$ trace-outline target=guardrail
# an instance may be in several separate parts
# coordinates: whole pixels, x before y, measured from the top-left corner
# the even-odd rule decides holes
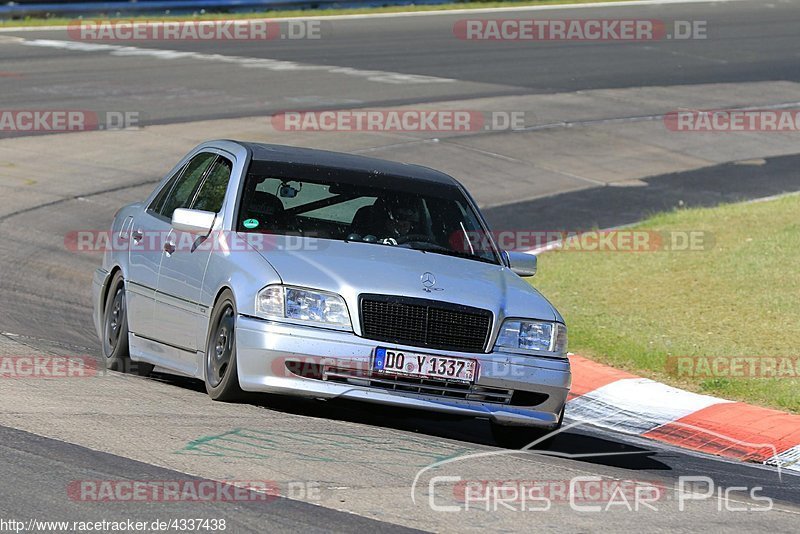
[[[358,7],[391,5],[434,4],[448,3],[448,0],[287,0],[159,0],[109,1],[99,0],[95,1],[21,0],[0,5],[0,18],[6,19],[15,17],[53,15],[84,15],[130,13],[162,13],[168,10],[172,13],[184,13],[202,10],[211,11],[222,10],[229,11],[246,11],[297,8],[330,7]]]

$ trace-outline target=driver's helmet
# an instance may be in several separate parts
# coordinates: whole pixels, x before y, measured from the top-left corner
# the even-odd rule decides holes
[[[389,231],[394,238],[406,236],[420,232],[422,219],[419,201],[414,199],[408,198],[396,197],[387,200],[385,205],[388,218],[387,222]]]

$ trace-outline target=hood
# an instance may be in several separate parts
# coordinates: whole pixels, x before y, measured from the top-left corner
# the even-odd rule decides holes
[[[318,239],[314,240],[279,236],[275,236],[274,245],[257,251],[277,272],[284,284],[318,289],[341,294],[345,299],[355,326],[358,321],[358,295],[365,293],[407,296],[465,305],[490,310],[499,321],[509,316],[553,321],[562,319],[552,305],[528,283],[504,266],[394,246]],[[423,273],[431,273],[436,282],[426,291],[422,279]]]

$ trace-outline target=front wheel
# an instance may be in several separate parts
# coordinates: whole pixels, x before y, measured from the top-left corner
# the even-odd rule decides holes
[[[233,295],[229,290],[225,290],[214,308],[211,317],[208,339],[206,347],[205,383],[207,392],[213,400],[222,401],[236,401],[242,396],[242,391],[239,385],[238,377],[235,339],[236,313]]]
[[[532,445],[532,443],[558,430],[562,425],[564,414],[564,408],[562,408],[556,427],[549,429],[534,428],[521,426],[516,426],[502,425],[497,423],[491,422],[491,427],[492,435],[496,444],[501,447],[511,449],[522,449],[531,445],[529,449],[533,451],[550,449],[557,434],[548,437]]]

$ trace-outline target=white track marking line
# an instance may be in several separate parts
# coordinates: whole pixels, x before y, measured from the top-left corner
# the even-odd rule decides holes
[[[631,0],[633,1],[599,2],[576,4],[516,6],[502,7],[492,7],[486,8],[419,11],[388,13],[368,13],[360,14],[324,15],[277,18],[273,20],[352,20],[374,18],[420,17],[425,16],[500,13],[528,11],[542,11],[595,8],[602,7],[646,6],[680,4],[741,2],[746,0]],[[66,25],[54,26],[29,26],[0,28],[0,32],[43,31],[50,31],[66,29]],[[261,17],[256,19],[221,19],[217,22],[259,20],[265,20]]]
[[[767,465],[776,466],[793,471],[800,472],[800,445],[798,445],[780,453],[768,460],[764,462]]]
[[[324,72],[361,78],[374,82],[398,85],[412,84],[450,83],[457,80],[447,78],[373,70],[364,70],[346,67],[310,64],[265,58],[256,58],[215,54],[207,54],[189,51],[184,51],[144,48],[139,47],[42,39],[24,40],[18,43],[27,46],[47,47],[80,52],[107,52],[114,56],[129,57],[151,57],[164,60],[179,59],[189,59],[234,64],[247,68],[264,69],[272,71],[293,71],[298,72],[309,71]]]
[[[574,419],[591,422],[600,420],[599,426],[626,433],[640,435],[655,428],[674,421],[712,405],[732,402],[710,396],[693,393],[643,378],[631,378],[618,380],[570,401],[567,406],[567,414]]]

